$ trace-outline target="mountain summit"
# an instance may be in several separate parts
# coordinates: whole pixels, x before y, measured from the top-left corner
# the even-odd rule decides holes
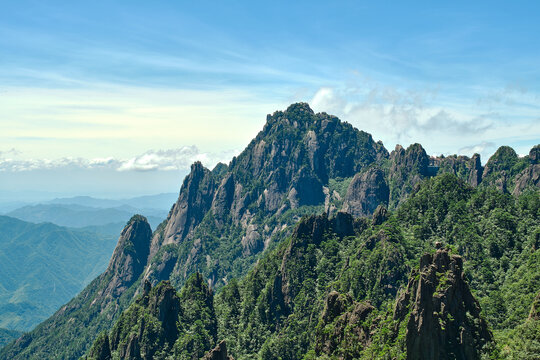
[[[481,294],[492,324],[504,328],[504,319],[487,300],[495,291],[489,280],[498,277],[500,287],[507,286],[521,261],[531,263],[523,272],[534,268],[538,214],[537,146],[524,158],[503,147],[482,168],[479,156],[429,157],[419,143],[405,148],[398,146],[390,153],[370,135],[327,113],[315,113],[303,102],[268,115],[264,128],[230,164],[219,164],[211,171],[196,161],[182,183],[177,200],[164,222],[152,233],[145,219],[136,215],[123,230],[107,270],[48,320],[1,351],[0,359],[46,358],[54,351],[56,357],[70,359],[83,356],[101,331],[109,331],[117,319],[115,330],[95,344],[92,354],[143,354],[154,339],[160,344],[151,351],[173,352],[182,358],[197,344],[197,356],[225,354],[219,345],[225,339],[227,352],[236,358],[299,358],[308,352],[306,360],[325,355],[341,358],[374,358],[383,353],[395,358],[408,350],[425,353],[404,334],[425,334],[420,322],[439,320],[421,310],[434,306],[461,321],[459,311],[470,311],[478,326],[463,322],[467,334],[481,333],[481,337],[461,341],[467,354],[469,347],[491,342],[483,322],[461,279],[466,267],[451,257],[447,267],[435,268],[436,284],[448,284],[452,293],[440,291],[435,295],[423,282],[415,287],[431,291],[425,297],[416,296],[418,301],[409,303],[411,328],[401,327],[407,321],[388,312],[419,258],[438,241],[454,247],[470,261],[471,287]],[[152,301],[145,298],[152,285],[157,304],[174,304],[178,295],[193,305],[180,304],[179,321],[191,318],[169,338],[144,336],[144,332],[169,328]],[[439,326],[440,338],[430,340],[434,347],[460,332],[446,323]],[[526,293],[522,305],[513,303],[521,312],[524,305],[528,314],[532,301]],[[523,277],[526,284],[513,292],[535,286],[534,277]],[[451,301],[443,310],[437,299],[440,292]],[[417,270],[431,279],[431,267],[426,265]],[[327,335],[333,332],[344,341],[338,345]],[[189,289],[202,296],[190,299]],[[137,313],[150,322],[141,323]],[[452,302],[467,302],[465,308]],[[506,309],[509,315],[519,310]],[[316,338],[309,336],[316,329]]]

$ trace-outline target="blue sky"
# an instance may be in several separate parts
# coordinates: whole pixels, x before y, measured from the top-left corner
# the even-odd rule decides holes
[[[501,145],[511,145],[522,155],[540,140],[540,6],[535,2],[454,2],[444,5],[432,2],[344,1],[324,2],[182,1],[16,1],[2,1],[0,16],[0,176],[4,177],[0,193],[33,190],[83,192],[114,193],[122,189],[130,194],[176,191],[191,161],[201,158],[209,167],[217,161],[226,161],[243,148],[264,124],[265,115],[297,101],[307,101],[317,111],[332,113],[383,141],[390,151],[398,143],[405,145],[420,141],[430,154],[480,152],[485,160]],[[94,187],[79,181],[61,182],[72,173],[88,174]],[[35,171],[52,173],[47,184],[29,181]],[[131,189],[125,186],[126,171],[133,179]]]

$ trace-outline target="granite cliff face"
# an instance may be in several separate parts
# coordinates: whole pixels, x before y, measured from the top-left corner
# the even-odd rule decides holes
[[[182,185],[178,201],[173,207],[163,227],[153,237],[150,257],[155,265],[148,268],[145,277],[155,283],[172,277],[180,283],[196,269],[201,270],[209,279],[212,286],[223,286],[229,271],[229,261],[219,260],[217,254],[223,247],[232,247],[231,251],[241,258],[253,259],[275,239],[283,239],[290,231],[291,227],[299,218],[298,214],[318,211],[324,204],[326,196],[324,190],[331,178],[349,178],[376,162],[382,161],[389,156],[383,144],[375,142],[369,134],[358,130],[334,117],[324,113],[315,114],[305,102],[291,105],[285,112],[279,111],[269,116],[263,129],[238,157],[234,158],[228,166],[222,164],[211,171],[196,162]],[[351,207],[359,207],[358,214],[369,215],[386,197],[382,171],[367,174],[372,180],[372,187],[359,184],[365,191],[362,195],[351,194]]]
[[[221,356],[214,313],[212,289],[228,288],[232,278],[245,279],[242,291],[237,290],[230,306],[244,307],[244,312],[232,316],[228,324],[241,324],[253,332],[253,338],[226,339],[231,354],[254,355],[243,351],[280,351],[286,347],[278,334],[267,344],[265,336],[287,330],[293,335],[299,326],[315,327],[321,314],[325,326],[339,325],[334,329],[336,338],[346,335],[342,330],[373,312],[384,301],[393,300],[409,271],[409,254],[422,248],[423,244],[410,244],[410,236],[431,236],[425,225],[430,224],[436,232],[438,224],[428,221],[406,229],[406,238],[396,224],[395,209],[413,198],[427,178],[450,172],[473,187],[496,187],[505,192],[519,194],[532,187],[538,189],[538,145],[524,158],[519,158],[512,149],[502,148],[482,168],[479,155],[430,158],[419,143],[405,149],[398,145],[391,154],[368,134],[326,113],[315,114],[307,104],[300,103],[268,116],[265,127],[229,165],[219,164],[211,170],[196,162],[182,184],[178,198],[167,218],[153,234],[143,218],[134,218],[123,231],[108,270],[40,327],[1,353],[0,359],[45,357],[52,344],[65,348],[59,357],[72,358],[81,357],[101,330],[108,330],[119,314],[131,304],[136,304],[152,322],[126,322],[138,329],[135,333],[110,332],[97,343],[92,353],[97,357],[120,351],[126,357],[146,356],[148,348],[139,333],[169,328],[176,338],[165,339],[160,348],[178,352],[202,349],[200,355]],[[424,259],[418,278],[410,281],[403,304],[414,310],[410,315],[407,344],[412,354],[434,354],[448,343],[456,345],[461,354],[476,356],[470,348],[489,341],[461,271],[460,260],[442,254],[435,258]],[[155,302],[143,300],[149,293],[146,284],[157,285],[162,280],[169,280],[172,287],[180,289],[184,284],[188,290],[167,298],[158,294]],[[175,304],[175,295],[181,298],[177,319],[183,325],[173,330],[159,314],[162,304]],[[339,350],[331,338],[321,332],[319,354],[332,354]],[[371,347],[372,325],[354,330],[362,346]],[[420,211],[421,216],[440,216],[446,230],[452,228],[455,222],[444,218],[448,206],[435,212]],[[427,350],[415,343],[413,334],[426,336]],[[207,314],[202,327],[190,328],[198,319],[196,314]],[[329,285],[339,284],[338,295],[326,293]],[[303,316],[309,311],[302,324],[283,320]],[[458,320],[464,329],[455,330],[448,316]],[[459,311],[473,315],[475,325],[460,316]],[[309,216],[323,213],[325,208],[334,208],[332,216]],[[207,334],[196,339],[189,336],[203,328]],[[296,343],[307,348],[309,341],[303,338]],[[84,329],[84,335],[72,333],[71,328]],[[425,312],[429,308],[447,317]],[[272,257],[266,258],[268,248],[273,250]],[[433,198],[447,201],[439,193]],[[358,299],[372,299],[370,305]],[[396,321],[406,321],[397,314]]]
[[[176,323],[180,314],[180,300],[174,288],[164,282],[150,290],[148,285],[142,297],[138,298],[132,306],[122,314],[110,335],[104,335],[104,340],[97,341],[90,353],[90,359],[94,353],[96,360],[107,360],[103,355],[115,353],[122,359],[153,359],[157,352],[170,349],[176,340],[178,333]],[[109,343],[109,349],[105,348]]]
[[[519,173],[515,176],[515,186],[512,192],[513,195],[516,196],[520,194],[524,191],[529,188],[535,189],[536,188],[540,188],[540,145],[537,145],[530,150],[528,161],[529,159],[529,165]]]
[[[203,360],[234,360],[233,357],[232,357],[227,354],[227,350],[226,343],[225,341],[221,341],[216,347],[208,352],[202,359]]]
[[[152,242],[152,256],[157,250],[161,246],[173,243],[180,243],[202,220],[205,215],[211,208],[214,194],[216,190],[216,181],[209,170],[203,167],[200,162],[195,162],[191,167],[191,171],[184,181],[182,185],[178,200],[171,209],[165,228],[161,237],[155,237]]]
[[[429,176],[428,165],[429,167],[429,158],[422,146],[419,144],[412,144],[406,150],[398,144],[390,156],[390,164],[388,176],[388,181],[390,189],[389,200],[389,207],[392,209],[398,206],[401,202],[405,200],[418,184],[425,178]]]
[[[407,359],[479,359],[481,349],[493,339],[485,321],[480,314],[480,306],[472,294],[464,277],[462,258],[456,255],[451,255],[447,249],[440,249],[434,254],[425,254],[420,261],[420,270],[412,273],[407,288],[397,300],[395,308],[394,318],[403,321],[407,321],[406,343]]]
[[[137,215],[132,217],[120,235],[117,245],[114,251],[108,267],[104,274],[104,277],[110,277],[107,286],[99,295],[105,297],[110,296],[114,298],[118,297],[138,279],[146,266],[150,250],[149,246],[152,236],[152,231],[146,219],[147,218]]]
[[[343,206],[342,211],[349,213],[356,217],[367,217],[373,214],[376,208],[380,205],[388,206],[389,196],[390,191],[383,170],[376,168],[371,168],[363,172],[356,174],[349,185]]]
[[[455,156],[455,155],[439,158],[434,158],[430,159],[438,169],[436,173],[452,173],[469,184],[474,187],[478,186],[482,180],[483,169],[481,162],[480,155],[474,154],[471,158],[464,156]]]

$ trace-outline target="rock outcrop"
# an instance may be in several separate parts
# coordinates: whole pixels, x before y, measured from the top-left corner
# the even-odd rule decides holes
[[[406,326],[406,343],[407,359],[464,359],[479,359],[481,350],[485,344],[494,340],[485,321],[480,315],[480,306],[474,298],[464,277],[462,258],[456,255],[451,255],[447,249],[440,249],[434,254],[425,254],[420,261],[420,269],[412,272],[406,291],[402,292],[397,299],[394,312],[394,318],[401,321],[408,319]]]
[[[118,242],[108,266],[103,276],[109,280],[105,288],[101,293],[102,297],[112,296],[114,298],[118,297],[137,280],[144,270],[146,265],[150,250],[150,244],[152,236],[152,231],[145,217],[138,215],[134,215],[129,221],[123,230],[119,238]]]
[[[471,159],[470,163],[471,165],[470,170],[469,177],[467,181],[470,185],[474,187],[478,186],[481,182],[482,180],[483,168],[481,164],[481,160],[480,155],[475,153]]]
[[[501,146],[497,150],[489,159],[484,168],[482,177],[484,186],[494,186],[499,190],[507,193],[510,189],[510,182],[512,178],[512,171],[519,159],[517,154],[511,147],[505,146]]]
[[[87,360],[111,360],[112,356],[110,348],[110,344],[108,334],[104,332],[100,334],[90,349],[89,354]]]
[[[372,220],[372,224],[375,225],[380,225],[385,222],[388,218],[388,213],[387,209],[383,205],[379,205],[375,210],[373,214]]]
[[[483,168],[481,164],[480,154],[474,154],[471,158],[464,156],[459,156],[453,155],[445,157],[440,157],[432,158],[432,162],[436,163],[438,169],[436,173],[438,174],[447,173],[451,173],[474,187],[478,186],[482,180]]]
[[[110,334],[110,346],[111,352],[116,352],[121,359],[152,359],[156,352],[170,349],[178,337],[177,323],[180,313],[180,300],[174,288],[167,282],[162,282],[151,290],[146,289],[145,293],[121,316]]]
[[[156,253],[159,246],[175,243],[180,243],[202,220],[206,213],[210,210],[216,189],[216,183],[212,173],[199,162],[195,162],[191,167],[191,172],[185,179],[182,185],[179,197],[176,203],[171,210],[167,220],[167,224],[161,239],[155,238],[152,245],[152,253]],[[218,197],[218,201],[226,200],[227,194]],[[231,186],[224,185],[227,189]]]
[[[200,274],[196,273],[191,276],[180,293],[175,290],[168,281],[163,281],[153,288],[149,282],[145,282],[142,293],[128,309],[123,312],[110,333],[102,333],[94,343],[89,353],[90,359],[101,360],[109,359],[111,355],[116,358],[138,360],[148,360],[172,355],[176,358],[187,358],[186,355],[199,359],[216,343],[217,335],[217,328],[216,319],[213,307],[213,295]],[[227,359],[225,345],[221,343],[215,350],[215,356],[226,355],[216,359]]]
[[[394,209],[400,203],[405,200],[419,183],[430,174],[429,169],[429,158],[422,146],[419,144],[412,144],[405,150],[402,146],[397,145],[390,155],[390,165],[388,177],[388,182],[390,189],[389,208]]]
[[[315,336],[315,351],[318,356],[325,354],[329,356],[335,355],[341,348],[350,348],[361,349],[368,346],[371,341],[371,332],[370,325],[366,325],[366,320],[375,308],[370,303],[356,302],[347,294],[341,294],[333,290],[327,295],[323,312]],[[354,359],[356,354],[350,353],[337,357],[341,359]]]
[[[234,360],[234,358],[233,357],[228,355],[227,352],[226,342],[223,340],[213,349],[208,352],[202,359],[203,360]]]
[[[326,113],[315,114],[306,103],[297,103],[288,107],[286,111],[278,111],[268,117],[264,128],[237,157],[233,158],[229,165],[220,164],[210,171],[197,162],[192,166],[191,171],[182,184],[178,200],[171,210],[166,221],[153,236],[150,257],[153,266],[146,271],[145,277],[155,283],[173,276],[184,280],[194,269],[205,267],[207,262],[216,261],[213,273],[205,273],[214,286],[222,286],[228,269],[221,269],[222,264],[214,253],[215,248],[232,246],[220,244],[233,238],[241,248],[242,257],[252,257],[267,248],[271,240],[278,234],[280,239],[285,238],[298,218],[282,216],[289,210],[295,210],[301,207],[323,205],[326,199],[325,192],[330,179],[351,177],[378,161],[388,158],[388,152],[380,142],[375,142],[370,135]],[[387,189],[380,170],[368,175],[371,182],[361,195],[359,212],[370,215],[379,203],[379,196],[385,204]],[[211,241],[205,240],[208,234],[215,234]],[[264,222],[273,217],[274,221],[267,226]],[[171,251],[171,245],[183,249]]]
[[[302,261],[307,248],[310,244],[317,245],[321,243],[325,236],[336,236],[340,237],[351,236],[355,234],[355,224],[354,220],[350,214],[340,212],[333,218],[328,220],[327,215],[311,216],[300,221],[293,232],[292,239],[283,256],[279,273],[280,277],[276,280],[276,284],[279,283],[280,291],[275,299],[280,299],[280,307],[286,311],[291,308],[292,300],[296,294],[298,284],[301,284],[306,274],[298,271],[295,262]]]
[[[520,194],[528,188],[540,188],[540,145],[537,145],[530,150],[528,159],[530,165],[517,175],[515,179],[515,185],[512,194],[516,196]]]
[[[348,188],[344,201],[342,211],[347,212],[356,217],[362,217],[371,216],[379,205],[388,205],[389,195],[389,188],[385,178],[385,174],[381,169],[375,168],[370,168],[365,171],[355,175]]]

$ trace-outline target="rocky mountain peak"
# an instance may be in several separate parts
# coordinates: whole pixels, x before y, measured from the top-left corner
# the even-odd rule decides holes
[[[396,208],[398,204],[405,200],[413,189],[425,178],[429,176],[429,158],[422,146],[416,143],[409,146],[406,150],[401,145],[396,145],[395,149],[390,155],[390,165],[387,182],[394,185],[390,189],[389,200],[388,204],[390,209]]]
[[[419,270],[413,272],[410,277],[407,290],[398,297],[395,308],[394,315],[396,319],[404,320],[409,313],[406,334],[407,359],[479,359],[482,347],[488,342],[492,341],[492,336],[485,321],[480,315],[480,307],[470,290],[463,273],[463,261],[461,257],[456,255],[451,255],[448,249],[439,249],[433,254],[426,254],[421,257]]]
[[[529,160],[531,164],[538,164],[540,161],[540,144],[538,145],[536,145],[530,150],[529,155]]]
[[[112,277],[102,294],[114,297],[119,296],[136,281],[143,271],[146,265],[150,251],[150,246],[152,235],[152,231],[146,218],[140,215],[135,215],[130,219],[125,227],[122,231],[117,244],[106,271],[104,277]]]
[[[493,185],[503,192],[508,192],[508,182],[510,175],[510,171],[518,160],[518,155],[511,147],[505,146],[500,146],[497,150],[489,159],[484,168],[482,177],[486,185]]]
[[[471,162],[473,165],[471,168],[471,170],[468,181],[469,184],[474,187],[478,186],[481,183],[482,179],[483,168],[481,164],[481,158],[479,154],[475,153],[471,158]]]
[[[178,200],[171,210],[162,238],[163,245],[181,242],[191,230],[200,223],[205,214],[210,208],[215,190],[215,180],[210,171],[202,165],[202,163],[197,161],[191,167],[191,171],[185,179],[181,188]]]

